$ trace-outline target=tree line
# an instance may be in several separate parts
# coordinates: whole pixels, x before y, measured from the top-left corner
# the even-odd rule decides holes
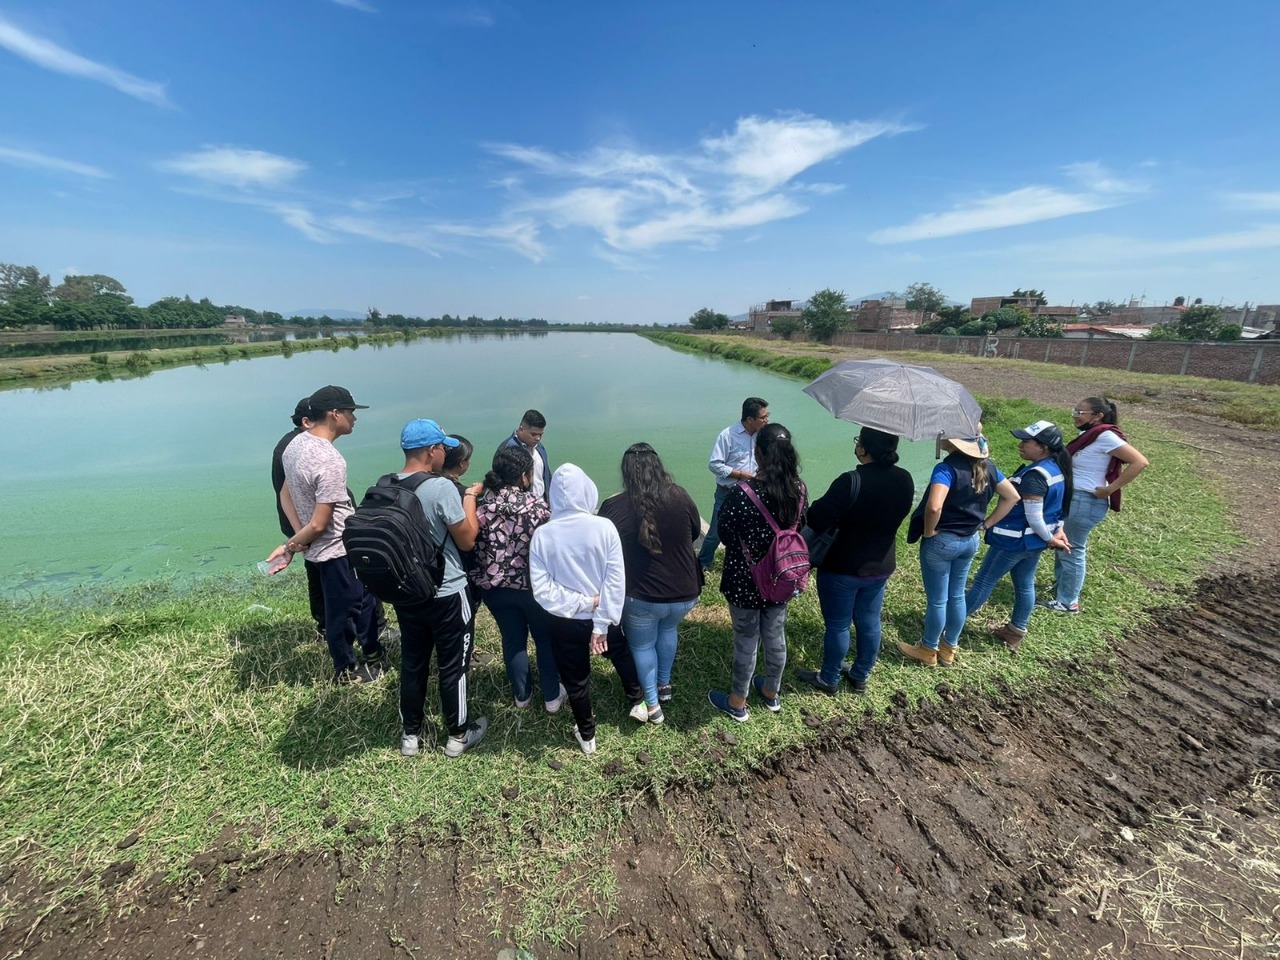
[[[228,304],[214,304],[208,297],[194,300],[189,296],[166,296],[146,306],[138,306],[118,279],[105,275],[66,275],[61,283],[55,285],[48,274],[42,274],[36,266],[0,263],[0,329],[29,329],[45,327],[66,331],[156,329],[202,329],[222,326],[228,316],[243,316],[248,324],[299,327],[343,326],[361,322],[343,318],[299,316],[285,317],[278,312]],[[426,318],[396,314],[385,314],[371,306],[363,322],[378,328],[461,328],[502,329],[547,328],[548,321],[538,318],[525,319],[443,316]]]

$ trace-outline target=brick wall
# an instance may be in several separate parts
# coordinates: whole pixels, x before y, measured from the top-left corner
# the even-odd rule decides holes
[[[1280,341],[1265,341],[1222,343],[1193,343],[1071,339],[1027,339],[1002,337],[997,340],[997,356],[1052,364],[1164,374],[1185,375],[1280,386]],[[890,333],[849,333],[837,334],[832,343],[874,351],[924,350],[950,354],[982,355],[988,338]]]

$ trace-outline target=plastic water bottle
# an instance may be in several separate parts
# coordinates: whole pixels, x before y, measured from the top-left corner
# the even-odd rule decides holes
[[[257,568],[260,574],[267,576],[272,576],[285,569],[290,559],[286,555],[282,555],[273,560],[262,560],[257,563]]]

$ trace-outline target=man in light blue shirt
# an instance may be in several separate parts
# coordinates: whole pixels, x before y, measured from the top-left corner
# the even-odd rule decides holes
[[[759,430],[769,422],[768,402],[758,397],[750,397],[743,401],[741,420],[722,431],[713,446],[707,466],[716,478],[716,488],[712,514],[699,556],[699,563],[704,570],[711,567],[720,541],[718,533],[718,520],[722,503],[741,480],[753,478],[756,472],[755,439]]]

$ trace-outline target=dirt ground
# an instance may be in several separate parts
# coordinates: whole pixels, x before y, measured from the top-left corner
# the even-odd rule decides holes
[[[619,889],[615,914],[593,920],[576,945],[531,944],[532,957],[711,958],[730,960],[765,957],[906,958],[1099,957],[1280,957],[1280,595],[1272,553],[1278,496],[1268,474],[1280,451],[1280,435],[1255,433],[1182,410],[1177,395],[1166,393],[1129,409],[1134,417],[1175,431],[1203,453],[1206,473],[1224,484],[1251,540],[1207,575],[1186,605],[1155,612],[1154,623],[1119,647],[1105,698],[1075,685],[1079,665],[1063,664],[1061,689],[1029,698],[1010,695],[997,704],[955,698],[941,672],[937,689],[944,704],[851,729],[833,723],[810,751],[779,758],[744,781],[670,795],[637,810],[613,862]],[[379,854],[377,868],[359,872],[340,849],[247,862],[213,851],[196,864],[205,880],[185,887],[153,883],[102,922],[73,911],[42,912],[40,892],[0,865],[0,886],[34,906],[0,930],[0,957],[146,958],[258,956],[334,958],[517,958],[491,934],[492,920],[458,906],[476,900],[465,843],[434,847],[402,846]],[[1072,384],[992,366],[937,365],[979,393],[1030,397],[1064,408],[1096,390],[1128,394],[1121,373],[1089,371],[1105,380]]]

